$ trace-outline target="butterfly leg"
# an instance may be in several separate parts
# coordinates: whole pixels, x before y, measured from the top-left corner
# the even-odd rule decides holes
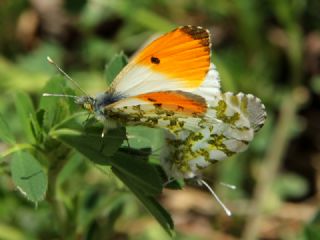
[[[129,139],[127,135],[127,134],[126,132],[125,140],[127,144],[129,149],[131,148],[130,145]]]
[[[107,124],[105,122],[103,128],[101,135],[101,139],[102,137],[103,139],[108,130]]]
[[[104,137],[108,130],[106,122],[105,121],[101,135],[102,140],[99,152],[103,152],[104,147],[105,143],[105,139]]]
[[[85,120],[82,122],[83,126],[86,126],[88,123],[90,119],[91,115],[91,113],[89,113],[86,119],[87,120]]]
[[[171,177],[170,178],[169,177],[167,181],[163,183],[163,187],[165,187],[172,182],[176,181],[176,179]]]
[[[99,151],[101,154],[103,152],[105,144],[105,139],[106,138],[102,137],[101,145]]]

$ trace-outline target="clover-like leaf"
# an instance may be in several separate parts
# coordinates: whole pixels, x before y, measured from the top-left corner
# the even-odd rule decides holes
[[[4,117],[0,113],[0,139],[4,141],[4,142],[9,144],[13,144],[15,143],[15,139],[13,134],[10,129],[8,124]]]
[[[48,182],[47,176],[39,162],[29,153],[21,151],[15,153],[12,160],[11,165],[11,171],[13,180],[15,184],[21,193],[28,199],[36,203],[44,199],[47,188]]]
[[[105,78],[108,85],[110,85],[115,78],[122,69],[128,62],[128,60],[124,53],[122,52],[120,53],[115,55],[109,62],[106,66],[105,69]]]

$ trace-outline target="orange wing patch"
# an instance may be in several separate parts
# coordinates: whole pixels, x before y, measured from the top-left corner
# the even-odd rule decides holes
[[[151,103],[155,106],[163,109],[177,112],[188,115],[195,115],[200,116],[205,113],[207,109],[207,105],[205,99],[197,95],[185,92],[179,91],[164,91],[162,92],[154,92],[140,95],[135,97],[137,98]]]
[[[187,87],[194,88],[198,87],[203,81],[209,69],[210,63],[210,39],[208,30],[194,26],[185,26],[176,29],[155,40],[138,54],[134,60],[134,64],[140,64],[162,74],[163,74],[172,79],[184,79]]]

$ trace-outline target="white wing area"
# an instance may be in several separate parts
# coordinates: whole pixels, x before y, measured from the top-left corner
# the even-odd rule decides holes
[[[208,101],[212,101],[215,99],[215,95],[221,92],[220,85],[220,79],[219,74],[214,64],[212,63],[211,62],[209,70],[205,79],[203,82],[196,90],[192,91],[190,91],[194,94],[200,95]]]
[[[209,71],[210,65],[210,50],[211,44],[209,31],[201,27],[193,26],[182,26],[161,36],[153,41],[144,48],[138,51],[136,55],[120,73],[113,82],[110,89],[115,92],[126,97],[130,97],[146,93],[165,91],[184,91],[189,92],[193,91],[202,84]]]
[[[114,91],[122,95],[127,97],[131,97],[146,93],[173,90],[191,91],[195,89],[186,87],[185,80],[181,79],[175,79],[169,78],[163,74],[153,71],[148,67],[137,64],[129,64],[122,70],[113,83],[111,87]]]
[[[155,92],[175,90],[179,90],[189,92],[201,96],[207,100],[212,101],[215,94],[220,93],[220,80],[218,72],[215,66],[212,62],[210,68],[203,83],[199,87],[195,89],[186,87],[185,80],[181,79],[171,79],[160,73],[156,73],[147,67],[136,64],[137,65],[129,65],[123,69],[114,82],[111,88],[122,95],[127,97],[131,97],[146,93]]]

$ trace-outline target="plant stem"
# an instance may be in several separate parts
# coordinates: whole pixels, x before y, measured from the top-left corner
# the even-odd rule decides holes
[[[8,155],[13,154],[15,152],[20,151],[26,149],[33,149],[34,147],[30,144],[15,144],[14,146],[8,149],[0,154],[0,162],[5,159]]]
[[[67,236],[68,230],[69,225],[67,221],[67,216],[66,210],[62,203],[57,199],[57,193],[56,188],[57,178],[60,172],[64,166],[66,161],[67,161],[68,157],[69,150],[63,146],[59,146],[59,151],[54,151],[48,154],[49,165],[48,170],[48,183],[47,200],[50,204],[52,208],[52,211],[56,220],[57,226],[62,236]]]
[[[285,152],[287,148],[290,136],[292,124],[295,120],[296,114],[301,104],[305,102],[307,99],[308,94],[304,88],[295,88],[290,95],[289,93],[285,98],[280,108],[280,115],[268,149],[262,165],[260,168],[260,172],[255,188],[254,197],[250,205],[252,210],[249,214],[243,233],[242,239],[247,240],[253,240],[258,239],[260,227],[263,220],[266,216],[263,213],[263,209],[268,198],[271,188],[278,171]]]

